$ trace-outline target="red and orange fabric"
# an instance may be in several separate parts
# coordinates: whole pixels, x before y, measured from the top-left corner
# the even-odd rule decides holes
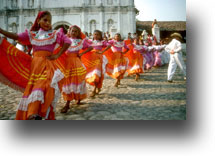
[[[87,93],[85,77],[86,77],[86,70],[83,65],[77,53],[68,53],[65,62],[66,63],[65,68],[65,80],[63,84],[63,90],[62,88],[63,96],[65,101],[80,100],[87,98]]]
[[[31,63],[31,67],[29,79],[22,98],[19,104],[17,113],[16,118],[18,120],[26,120],[30,118],[28,117],[34,117],[34,115],[38,115],[45,118],[46,119],[53,120],[55,119],[55,115],[54,110],[55,110],[57,101],[60,95],[60,90],[62,87],[64,75],[62,73],[58,68],[55,61],[51,61],[46,58],[46,57],[51,55],[51,52],[45,51],[38,51],[34,53],[34,57]]]
[[[132,44],[128,45],[129,49],[129,51],[126,55],[126,56],[129,60],[129,62],[127,70],[128,75],[138,74],[139,72],[139,74],[144,72],[143,65],[143,59],[144,59],[142,55],[139,51],[135,50],[134,46],[135,45]]]
[[[44,119],[55,120],[55,114],[54,112],[58,98],[59,98],[60,90],[62,87],[63,78],[64,76],[60,70],[59,70],[56,62],[49,60],[45,57],[51,55],[51,52],[45,51],[38,51],[34,53],[34,57],[33,59],[28,55],[21,51],[15,48],[15,47],[5,40],[4,39],[0,45],[0,62],[1,60],[0,69],[0,81],[5,84],[24,93],[22,98],[18,106],[18,110],[16,116],[16,120],[26,120],[37,115],[46,118]]]
[[[106,71],[107,75],[108,75],[113,78],[116,79],[123,79],[124,75],[126,71],[128,61],[126,57],[121,53],[123,52],[113,52],[110,48],[109,50],[104,53],[104,54],[107,58],[108,59],[108,63],[106,67]]]
[[[63,72],[64,76],[65,76],[63,85],[62,86],[62,91],[63,97],[65,101],[80,100],[87,98],[86,80],[85,82],[85,80],[87,71],[86,70],[86,69],[81,61],[80,56],[79,58],[78,53],[70,53],[69,51],[63,54],[56,60],[58,68]],[[53,52],[57,54],[61,47],[59,47]],[[77,45],[79,46],[75,47],[74,48],[78,49],[76,48],[82,45]],[[83,40],[79,43],[82,44]],[[84,50],[80,50],[81,52]]]
[[[98,54],[99,50],[93,50],[85,54],[81,57],[81,59],[85,66],[87,71],[86,80],[87,83],[93,86],[97,85],[97,88],[102,88],[102,84],[104,79],[104,63],[104,59],[102,54]]]
[[[28,82],[30,74],[31,63],[32,59],[30,56],[19,50],[14,46],[4,39],[2,39],[0,45],[0,82],[9,86],[14,89],[24,92]]]

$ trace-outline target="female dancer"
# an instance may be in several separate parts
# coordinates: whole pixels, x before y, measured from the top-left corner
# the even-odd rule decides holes
[[[138,43],[142,46],[143,50],[141,51],[141,55],[142,54],[144,59],[143,62],[144,70],[149,70],[151,68],[150,63],[150,55],[149,57],[150,54],[148,52],[148,48],[145,44],[144,46],[143,40],[139,40],[140,43]]]
[[[162,65],[162,60],[161,55],[162,57],[161,53],[164,48],[162,46],[158,45],[158,44],[155,40],[153,43],[154,50],[153,55],[155,60],[154,61],[154,67],[161,67]]]
[[[109,49],[111,45],[111,49],[113,51],[106,54],[105,54],[108,59],[107,69],[106,73],[111,77],[117,80],[114,86],[117,87],[120,85],[120,80],[123,78],[124,74],[126,71],[128,63],[128,59],[126,59],[123,55],[127,53],[129,50],[128,46],[122,41],[121,36],[118,32],[117,34],[115,34],[114,40],[109,41],[108,43],[110,46],[106,47]],[[124,48],[126,50],[123,52]]]
[[[107,59],[104,55],[100,54],[104,52],[108,49],[107,44],[107,42],[103,40],[102,36],[102,32],[98,30],[95,30],[93,34],[93,41],[89,41],[90,46],[94,47],[93,48],[93,50],[85,54],[83,53],[80,54],[83,55],[81,59],[87,69],[87,71],[86,82],[95,87],[94,88],[94,89],[90,95],[90,97],[93,97],[101,91],[102,86],[104,78],[105,68],[107,63]]]
[[[126,56],[129,58],[129,62],[127,71],[128,73],[128,75],[134,75],[135,73],[136,77],[135,80],[138,81],[140,77],[140,74],[143,73],[144,70],[143,65],[144,58],[143,55],[140,54],[145,52],[143,51],[145,50],[142,45],[140,45],[139,37],[135,37],[137,38],[134,38],[134,43],[130,45],[129,44],[129,49],[130,49]]]
[[[62,72],[58,69],[57,64],[54,60],[55,60],[68,49],[71,43],[61,30],[52,30],[51,21],[52,17],[49,11],[43,11],[38,13],[38,15],[30,31],[28,30],[22,33],[18,34],[11,33],[0,29],[0,33],[12,39],[17,40],[21,43],[25,45],[32,45],[33,49],[33,59],[31,60],[29,58],[30,56],[21,52],[14,48],[11,49],[11,45],[4,42],[0,45],[1,54],[2,52],[8,53],[8,58],[13,56],[13,59],[9,60],[14,70],[17,71],[16,75],[9,75],[1,70],[2,75],[3,73],[10,81],[10,78],[22,75],[22,79],[16,84],[23,83],[20,81],[28,79],[28,82],[22,86],[25,88],[23,96],[18,106],[18,110],[16,116],[16,120],[40,120],[43,118],[51,120],[55,120],[55,112],[54,112],[58,98],[60,95],[60,91],[62,83],[64,76]],[[61,45],[62,48],[60,50],[57,54],[53,54],[54,49],[57,43]],[[25,66],[23,66],[25,60],[30,60]],[[23,70],[19,70],[22,66]],[[11,81],[11,83],[15,82],[16,81]],[[18,61],[21,59],[23,61]]]
[[[63,93],[64,100],[67,101],[66,104],[61,111],[61,113],[67,113],[67,112],[70,107],[70,101],[75,100],[76,100],[76,104],[80,104],[81,100],[85,99],[87,97],[86,80],[85,82],[86,72],[87,74],[86,69],[82,63],[80,57],[82,55],[92,50],[92,47],[89,47],[89,46],[86,39],[85,38],[84,40],[85,36],[81,31],[81,30],[78,26],[74,25],[70,27],[67,35],[70,39],[72,43],[66,53],[65,78],[62,91]],[[83,49],[87,49],[81,54],[79,54],[79,51]]]

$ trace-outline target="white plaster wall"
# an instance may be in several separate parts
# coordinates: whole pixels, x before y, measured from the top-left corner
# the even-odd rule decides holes
[[[44,0],[44,8],[60,8],[58,7],[62,8],[60,7],[66,8],[71,6],[76,7],[81,7],[81,1],[79,0]]]
[[[128,11],[120,12],[120,18],[118,13],[118,5],[123,6],[129,6],[133,5],[133,0],[113,0],[113,4],[114,10],[108,12],[104,12],[103,17],[100,12],[96,12],[96,8],[94,9],[90,9],[91,11],[83,13],[79,7],[82,7],[83,3],[85,3],[87,8],[91,7],[93,6],[89,6],[89,0],[34,0],[34,8],[28,8],[28,0],[18,0],[19,7],[24,9],[25,14],[22,19],[17,13],[16,17],[8,17],[8,24],[16,23],[21,22],[21,24],[23,20],[23,25],[18,27],[18,32],[26,30],[26,26],[30,21],[33,23],[35,19],[37,13],[39,9],[38,6],[45,7],[41,10],[49,10],[52,14],[53,19],[52,20],[52,24],[63,23],[75,24],[81,27],[83,32],[84,31],[90,32],[90,21],[95,19],[96,23],[96,29],[100,29],[103,27],[104,32],[108,31],[108,20],[111,19],[114,21],[114,25],[118,32],[122,33],[122,36],[126,37],[128,32],[134,33],[136,29],[135,13]],[[11,7],[11,0],[0,0],[0,12],[3,8],[3,5]],[[112,7],[107,4],[107,0],[96,0],[96,7],[99,7],[102,1],[104,7],[105,6]],[[0,23],[3,28],[7,25],[6,21],[0,14]],[[119,20],[119,18],[122,24],[118,24]],[[105,25],[101,26],[102,22]],[[64,7],[64,10],[60,9]],[[101,21],[103,18],[103,22]],[[36,8],[33,10],[31,9]]]

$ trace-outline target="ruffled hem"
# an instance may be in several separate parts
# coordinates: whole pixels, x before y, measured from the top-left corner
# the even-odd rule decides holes
[[[28,97],[23,97],[20,102],[18,106],[17,110],[26,111],[28,110],[28,106],[29,104],[37,101],[41,101],[42,105],[44,102],[44,92],[41,90],[37,90],[33,91]]]
[[[102,66],[102,70],[103,76],[106,72],[106,67],[108,63],[108,60],[106,56],[104,54],[103,56]]]
[[[86,86],[86,82],[85,81],[80,84],[72,84],[64,86],[63,87],[62,92],[69,95],[69,94],[73,93],[78,94],[86,94],[87,92]]]
[[[60,90],[58,85],[58,81],[59,82],[64,78],[64,74],[58,69],[54,72],[54,75],[51,83],[51,87],[55,89],[55,94],[54,99],[52,103],[52,106],[54,110],[55,111],[58,100],[59,99],[61,95]]]
[[[90,78],[95,76],[95,75],[99,77],[101,77],[101,71],[97,69],[96,69],[91,72],[87,73],[86,78],[86,79],[90,79]]]
[[[28,109],[29,104],[37,101],[40,101],[42,105],[44,102],[44,91],[39,89],[35,89],[37,90],[32,91],[30,95],[28,97],[24,97],[24,95],[20,102],[18,106],[17,110],[23,111],[27,111]],[[51,84],[51,87],[55,89],[55,94],[54,99],[52,103],[53,104],[51,104],[54,109],[56,108],[56,105],[60,96],[60,90],[58,86],[58,82],[62,80],[64,77],[64,76],[60,70],[58,69],[57,69],[54,74]],[[50,106],[49,109],[50,111]],[[47,111],[48,113],[48,110]]]

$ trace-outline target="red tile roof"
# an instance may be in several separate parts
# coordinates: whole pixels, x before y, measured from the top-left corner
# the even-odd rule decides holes
[[[158,26],[159,26],[161,31],[186,31],[186,21],[158,21],[157,24],[158,22]],[[140,28],[144,29],[149,30],[153,27],[152,26],[153,21],[137,21],[137,27]]]

